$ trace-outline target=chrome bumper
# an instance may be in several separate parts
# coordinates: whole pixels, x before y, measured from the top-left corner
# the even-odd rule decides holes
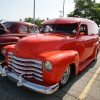
[[[58,83],[54,85],[48,87],[40,85],[30,82],[29,82],[25,80],[21,77],[23,75],[18,76],[15,74],[11,72],[9,72],[6,70],[4,69],[6,68],[2,68],[0,64],[0,73],[2,77],[6,76],[12,81],[18,84],[16,85],[19,86],[23,86],[27,88],[35,91],[40,93],[47,94],[51,94],[55,92],[57,89],[58,91],[59,85]]]

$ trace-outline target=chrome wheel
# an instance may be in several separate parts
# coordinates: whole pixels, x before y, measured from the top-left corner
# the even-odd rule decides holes
[[[66,70],[64,72],[62,76],[59,84],[62,86],[66,84],[69,78],[70,74],[70,67],[68,66]]]

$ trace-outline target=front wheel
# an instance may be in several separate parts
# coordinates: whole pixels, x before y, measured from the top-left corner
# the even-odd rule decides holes
[[[61,87],[65,86],[70,76],[70,66],[68,66],[64,72],[60,80],[59,85]]]

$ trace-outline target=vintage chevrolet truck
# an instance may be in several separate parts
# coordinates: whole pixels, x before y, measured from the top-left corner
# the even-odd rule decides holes
[[[99,51],[99,42],[98,31],[98,27],[96,23],[88,19],[80,18],[73,18],[67,17],[69,18],[56,18],[47,20],[43,22],[42,21],[43,28],[40,33],[32,36],[25,37],[19,40],[15,45],[11,45],[5,46],[2,50],[2,52],[5,56],[5,62],[2,63],[0,68],[2,77],[6,76],[11,80],[17,83],[17,86],[23,86],[25,87],[41,93],[48,94],[54,93],[59,87],[61,87],[65,86],[69,79],[71,75],[76,75],[86,67],[92,61],[97,59],[97,55]]]

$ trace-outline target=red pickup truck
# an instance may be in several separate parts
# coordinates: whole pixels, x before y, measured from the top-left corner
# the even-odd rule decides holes
[[[2,48],[3,47],[9,44],[14,44],[21,38],[32,34],[40,32],[39,31],[38,26],[27,22],[17,21],[6,21],[2,23],[0,23],[0,53]]]
[[[14,45],[10,45],[3,47],[3,51],[5,55],[5,62],[1,64],[1,73],[3,77],[6,76],[11,80],[15,82],[17,82],[17,86],[23,86],[38,92],[46,94],[50,94],[54,92],[60,87],[65,86],[69,79],[72,74],[76,75],[81,71],[92,61],[97,59],[97,55],[99,51],[99,42],[98,31],[98,27],[96,23],[88,19],[80,18],[57,18],[53,19],[47,20],[42,23],[43,25],[43,29],[41,32],[41,34],[37,34],[32,36],[25,37],[21,39]]]

